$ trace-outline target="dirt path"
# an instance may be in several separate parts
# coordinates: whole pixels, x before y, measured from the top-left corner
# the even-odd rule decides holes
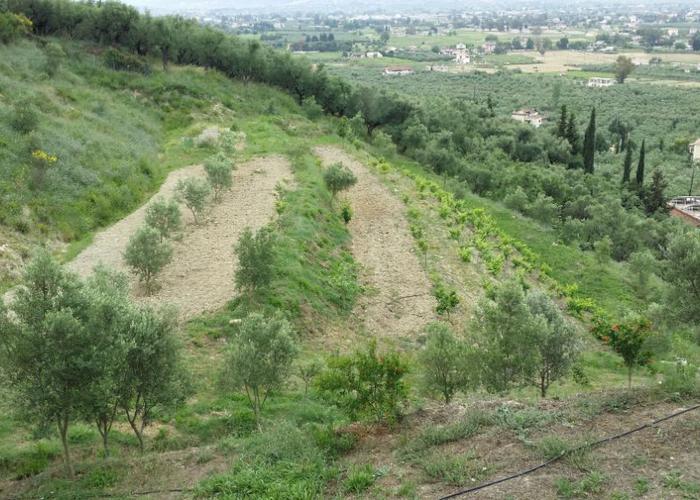
[[[349,229],[352,237],[352,253],[363,268],[361,278],[364,285],[371,290],[358,301],[355,312],[363,320],[364,326],[370,334],[387,337],[412,338],[429,322],[435,319],[435,301],[431,293],[431,284],[414,251],[414,242],[406,222],[404,205],[365,166],[337,147],[325,146],[316,148],[315,152],[325,166],[340,161],[354,172],[359,182],[346,193],[354,213]]]
[[[266,224],[275,216],[276,186],[293,178],[289,162],[284,157],[272,156],[252,160],[240,165],[234,173],[233,188],[222,196],[222,200],[213,207],[199,226],[194,226],[191,214],[183,207],[182,214],[186,227],[182,240],[174,242],[173,260],[163,271],[157,280],[161,286],[153,296],[139,299],[152,304],[173,304],[179,309],[181,318],[185,319],[205,311],[214,310],[224,305],[233,295],[233,276],[236,263],[232,249],[245,227],[251,227],[254,231]],[[112,268],[127,272],[122,255],[129,238],[143,222],[147,203],[127,217],[96,235],[93,243],[68,264],[69,268],[82,276],[90,274],[93,268],[100,262]],[[170,174],[159,191],[152,199],[172,196],[177,180],[192,176],[205,176],[204,169],[200,165],[183,168]]]

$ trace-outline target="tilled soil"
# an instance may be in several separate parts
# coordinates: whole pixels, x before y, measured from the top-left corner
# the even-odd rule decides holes
[[[151,297],[145,297],[135,279],[133,284],[134,294],[142,301],[152,304],[170,304],[178,308],[182,320],[206,311],[216,310],[225,304],[234,294],[233,276],[237,263],[233,253],[233,247],[246,227],[256,230],[270,222],[275,214],[276,186],[292,180],[291,166],[281,155],[255,159],[240,165],[233,173],[233,188],[222,194],[220,201],[213,206],[199,225],[195,225],[192,216],[186,208],[181,207],[185,229],[182,239],[173,242],[173,260],[158,277],[159,288]],[[86,277],[99,262],[119,271],[129,272],[122,256],[130,236],[143,224],[147,203],[127,217],[96,235],[93,243],[68,264],[69,269]],[[178,180],[193,176],[204,177],[205,173],[201,164],[172,172],[152,199],[172,196]]]
[[[362,321],[367,332],[377,336],[413,339],[427,323],[435,319],[435,300],[431,293],[431,284],[414,251],[414,242],[410,234],[403,204],[364,165],[339,148],[330,146],[317,147],[315,151],[325,167],[339,161],[352,170],[359,181],[345,195],[352,207],[353,217],[349,225],[352,241],[352,253],[362,267],[361,278],[363,284],[370,291],[359,299],[354,312]]]

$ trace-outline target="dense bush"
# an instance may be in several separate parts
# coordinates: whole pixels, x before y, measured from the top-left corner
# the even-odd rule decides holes
[[[381,354],[377,352],[376,342],[371,342],[367,348],[350,355],[336,355],[329,358],[327,369],[318,377],[317,386],[322,395],[348,413],[351,418],[368,418],[373,420],[394,422],[400,417],[403,406],[406,401],[408,387],[404,379],[408,367],[397,352]]]

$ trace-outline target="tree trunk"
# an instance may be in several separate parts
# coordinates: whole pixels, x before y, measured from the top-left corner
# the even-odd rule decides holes
[[[144,451],[144,445],[142,433],[138,428],[138,426],[134,423],[136,422],[129,419],[130,426],[131,426],[139,442],[139,448],[141,453],[145,452]]]
[[[67,473],[70,479],[74,479],[74,471],[70,456],[69,448],[67,438],[67,433],[69,421],[68,417],[69,416],[65,415],[59,419],[57,423],[63,447],[64,457],[64,461]]]
[[[628,389],[632,388],[631,387],[632,371],[632,366],[629,366],[628,369]]]
[[[541,375],[540,388],[541,392],[541,396],[542,398],[546,398],[547,387],[545,374],[543,372]]]

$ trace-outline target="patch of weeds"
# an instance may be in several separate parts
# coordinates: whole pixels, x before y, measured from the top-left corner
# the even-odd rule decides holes
[[[562,415],[557,411],[547,411],[534,408],[527,408],[519,410],[515,410],[505,405],[498,408],[496,415],[496,421],[499,426],[513,431],[520,437],[526,436],[530,431],[543,428],[562,420]]]
[[[18,480],[33,476],[45,470],[48,466],[51,460],[61,455],[60,446],[57,442],[41,440],[33,445],[24,448],[5,451],[0,451],[0,472],[6,471],[14,478]]]
[[[570,443],[557,436],[547,436],[534,446],[545,460],[550,460],[560,456],[570,465],[575,468],[582,471],[590,470],[592,466],[592,459],[590,456],[590,447],[587,446],[587,441],[582,444],[576,443]]]
[[[482,411],[475,411],[466,415],[457,422],[441,426],[430,427],[425,430],[416,438],[408,443],[404,449],[402,454],[407,455],[420,453],[432,447],[468,438],[475,435],[485,428],[492,426],[495,422],[493,415]]]
[[[259,434],[255,434],[235,446],[241,457],[229,472],[212,477],[200,483],[196,493],[200,496],[209,497],[283,499],[304,499],[321,497],[327,483],[337,478],[338,470],[328,462],[323,450],[314,445],[314,440],[307,431],[290,422],[283,422],[269,430]]]
[[[152,446],[155,451],[164,451],[179,450],[198,444],[192,437],[184,436],[177,434],[173,434],[168,430],[164,428],[160,428],[157,434],[152,441]]]
[[[434,480],[445,482],[449,484],[458,486],[483,480],[489,472],[489,468],[478,460],[474,452],[463,454],[456,456],[450,456],[440,452],[436,452],[420,460],[420,465],[428,477]]]
[[[684,480],[681,471],[672,471],[662,477],[662,484],[664,488],[674,489],[682,492],[684,498],[697,498],[700,494],[700,483]]]
[[[580,480],[576,481],[565,478],[560,478],[555,480],[555,484],[558,496],[562,498],[577,498],[586,497],[592,495],[599,495],[603,493],[605,485],[608,479],[601,473],[597,471],[592,471]]]
[[[631,462],[632,466],[636,467],[640,467],[646,465],[649,461],[647,456],[643,455],[636,455],[632,458]]]
[[[365,491],[373,485],[377,476],[373,467],[368,464],[361,466],[354,466],[348,471],[346,479],[343,482],[343,490],[347,493],[359,494]]]
[[[402,483],[402,484],[396,491],[396,496],[404,498],[409,498],[413,499],[418,497],[416,484],[412,481],[407,481]]]
[[[212,449],[208,448],[203,448],[205,449],[198,450],[194,458],[196,463],[200,465],[205,464],[211,461],[214,457],[214,453]]]
[[[564,440],[557,436],[547,436],[535,445],[536,449],[546,461],[563,455],[568,451],[570,447]]]
[[[350,432],[343,432],[335,427],[331,424],[325,425],[318,425],[311,427],[311,433],[317,446],[328,456],[332,458],[337,457],[350,451],[354,446],[357,440],[356,435]]]
[[[108,464],[104,464],[88,472],[80,481],[82,486],[92,489],[103,489],[112,487],[119,481],[121,474],[117,467]]]
[[[629,500],[630,496],[626,493],[617,491],[613,491],[610,496],[610,500]]]
[[[635,480],[634,487],[634,491],[636,495],[640,497],[646,495],[649,491],[650,487],[648,478],[640,477]]]
[[[70,444],[86,444],[92,442],[96,440],[97,433],[93,427],[78,423],[72,426],[69,433],[69,440]]]

